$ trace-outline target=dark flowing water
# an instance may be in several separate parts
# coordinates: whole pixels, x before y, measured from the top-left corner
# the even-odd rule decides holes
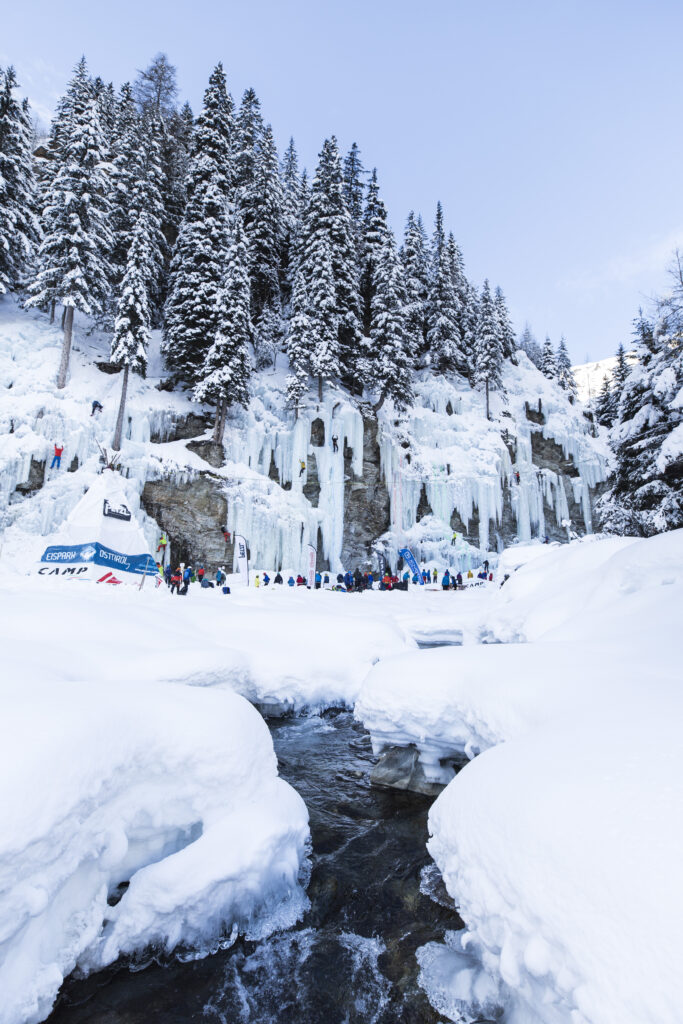
[[[416,947],[443,936],[444,929],[462,928],[426,850],[428,798],[370,788],[368,775],[373,762],[368,736],[349,712],[270,723],[281,775],[300,792],[310,812],[313,847],[309,911],[297,927],[257,943],[242,941],[205,959],[182,963],[175,959],[133,973],[121,965],[84,980],[68,980],[48,1024],[180,1024],[200,1020],[212,1024],[434,1024],[440,1020],[417,985]]]

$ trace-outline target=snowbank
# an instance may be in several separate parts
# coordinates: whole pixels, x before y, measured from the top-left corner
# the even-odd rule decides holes
[[[49,654],[49,672],[71,679],[77,650],[82,676],[117,685],[120,679],[185,682],[197,686],[223,686],[237,691],[252,701],[281,703],[294,710],[353,705],[364,677],[376,661],[401,649],[414,648],[414,642],[386,615],[391,595],[377,594],[373,605],[366,602],[372,595],[354,595],[280,587],[242,589],[237,583],[230,595],[192,585],[186,597],[171,595],[165,584],[155,590],[155,580],[148,580],[143,590],[116,587],[106,589],[93,583],[44,577],[10,579],[0,586],[0,633],[5,650],[20,653],[32,650],[38,622],[41,644]],[[405,595],[393,595],[397,606]]]
[[[24,1024],[45,1019],[65,975],[78,965],[87,972],[109,964],[119,956],[154,946],[170,951],[180,945],[205,954],[221,939],[233,939],[239,931],[255,936],[293,923],[303,911],[306,899],[298,880],[308,835],[307,810],[292,787],[279,779],[270,735],[260,716],[246,701],[232,693],[128,682],[121,663],[116,686],[51,679],[45,665],[54,659],[66,674],[60,651],[27,657],[5,657],[5,680],[1,686],[0,801],[4,823],[0,835],[0,1021],[4,1024]],[[100,660],[118,662],[110,642],[99,645]],[[77,670],[73,644],[69,671]],[[120,900],[110,907],[107,897],[120,895]],[[122,894],[118,886],[131,882]]]
[[[441,761],[480,753],[446,788],[430,810],[430,850],[468,928],[419,951],[423,984],[437,1010],[458,1022],[467,1014],[496,1018],[504,1006],[507,1019],[555,1024],[638,1024],[645,1019],[670,1024],[680,1019],[683,894],[678,883],[683,836],[683,756],[677,733],[682,714],[680,613],[683,601],[683,530],[646,540],[596,539],[544,551],[487,598],[482,624],[488,636],[518,641],[431,651],[383,662],[371,670],[355,710],[372,732],[375,749],[393,743],[417,745],[428,777],[445,782],[451,770]]]

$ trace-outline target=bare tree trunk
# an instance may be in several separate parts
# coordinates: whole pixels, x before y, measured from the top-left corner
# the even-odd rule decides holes
[[[129,365],[125,363],[123,374],[121,396],[117,418],[114,438],[112,448],[116,451],[120,451],[127,393],[129,370]]]
[[[215,443],[222,444],[223,440],[228,407],[228,403],[227,399],[224,399],[221,404],[220,411],[217,410],[217,416],[213,439]]]
[[[57,381],[57,388],[62,390],[65,386],[68,371],[73,328],[74,306],[65,307],[64,325],[64,334],[63,345],[60,364]]]
[[[487,378],[486,383],[486,414],[487,420],[490,420],[490,414],[489,391],[489,382]]]
[[[55,311],[56,303],[54,299],[51,303],[50,310],[50,324],[54,324],[55,315]]]
[[[66,311],[66,307],[63,307],[61,321],[61,329],[64,330],[65,320]]]
[[[319,402],[322,402],[323,394],[323,381],[322,376],[318,376],[318,398]]]
[[[220,426],[224,401],[223,399],[220,399],[217,404],[216,408],[216,412],[213,432],[212,439],[214,443],[219,443]]]
[[[385,396],[386,395],[382,394],[378,402],[373,405],[372,407],[375,414],[379,412],[383,405],[385,400]]]

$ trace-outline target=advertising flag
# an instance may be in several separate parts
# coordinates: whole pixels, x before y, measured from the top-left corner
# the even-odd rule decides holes
[[[308,547],[308,575],[307,582],[309,589],[315,586],[315,577],[317,554],[317,550],[313,545],[309,544]]]
[[[413,575],[418,575],[420,585],[424,585],[424,581],[416,561],[410,549],[406,548],[399,550],[398,553],[407,565]]]
[[[245,586],[249,585],[248,553],[246,540],[243,536],[234,534],[234,548],[233,573],[239,573]]]

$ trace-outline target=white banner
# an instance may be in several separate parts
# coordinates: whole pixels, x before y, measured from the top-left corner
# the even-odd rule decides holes
[[[315,584],[315,577],[317,554],[317,550],[313,545],[309,544],[308,547],[308,561],[309,563],[307,583],[309,588],[314,588]]]
[[[249,571],[248,564],[247,543],[243,536],[234,534],[234,546],[233,573],[239,573],[245,586],[249,586]]]

